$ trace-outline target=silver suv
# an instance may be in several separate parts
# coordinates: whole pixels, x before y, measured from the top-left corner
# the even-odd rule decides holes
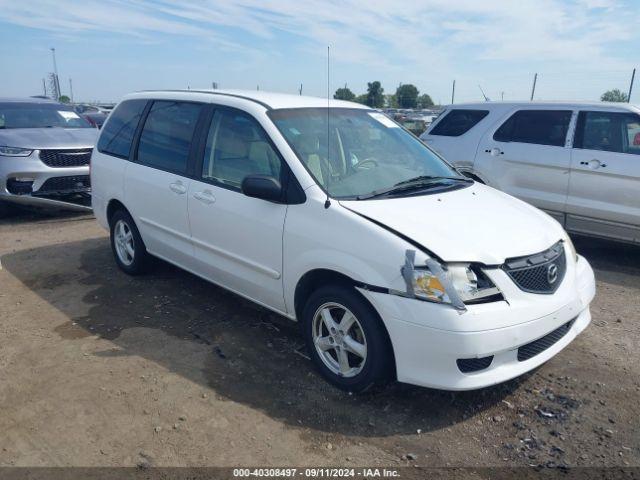
[[[85,210],[90,203],[89,161],[97,136],[97,130],[75,112],[72,107],[49,100],[37,98],[17,99],[0,99],[0,216],[7,212],[12,203],[41,206],[53,206]]]

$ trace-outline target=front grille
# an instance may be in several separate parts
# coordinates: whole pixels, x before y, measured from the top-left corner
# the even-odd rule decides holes
[[[47,166],[55,168],[76,167],[89,165],[92,149],[77,149],[41,150],[39,155],[42,162],[46,164]]]
[[[494,357],[491,356],[481,358],[459,359],[455,360],[460,371],[464,373],[468,373],[483,370],[489,367]]]
[[[505,271],[521,290],[532,293],[547,294],[551,294],[555,292],[562,282],[566,271],[566,260],[563,243],[559,242],[546,251],[533,255],[508,259],[502,267]]]
[[[556,343],[567,334],[574,322],[574,319],[561,326],[543,337],[518,348],[517,357],[518,361],[525,361],[541,353]]]
[[[75,176],[55,177],[47,179],[43,184],[38,191],[34,193],[36,195],[41,194],[45,194],[49,195],[54,194],[63,194],[87,192],[90,192],[90,179],[89,175],[82,175],[80,176]]]

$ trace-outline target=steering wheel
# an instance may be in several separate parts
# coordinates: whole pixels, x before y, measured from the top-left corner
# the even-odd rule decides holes
[[[370,164],[374,167],[378,167],[379,165],[378,161],[374,158],[372,157],[368,157],[356,163],[353,167],[355,169],[367,169],[372,167],[370,167],[365,166]]]

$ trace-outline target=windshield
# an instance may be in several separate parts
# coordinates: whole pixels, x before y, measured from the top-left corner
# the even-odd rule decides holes
[[[362,109],[331,108],[327,116],[327,108],[274,109],[267,113],[289,143],[298,157],[319,184],[334,198],[364,198],[374,193],[389,189],[408,180],[432,177],[443,178],[459,177],[458,173],[416,138],[380,112]]]
[[[0,129],[37,128],[55,127],[64,128],[92,128],[91,124],[77,114],[70,106],[54,103],[32,103],[9,102],[5,103],[0,103]]]

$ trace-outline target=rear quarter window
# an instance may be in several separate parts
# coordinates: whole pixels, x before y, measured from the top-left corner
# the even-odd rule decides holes
[[[148,100],[144,99],[138,99],[134,100],[128,100],[121,102],[118,106],[111,114],[101,132],[97,147],[99,152],[122,158],[128,160],[134,135],[143,112]]]
[[[571,110],[519,110],[512,115],[507,121],[505,121],[495,133],[493,139],[500,142],[512,142],[554,146],[564,146],[572,114]]]
[[[466,133],[488,115],[489,111],[487,110],[459,109],[451,109],[435,126],[429,133],[430,135],[451,136],[460,136]]]

